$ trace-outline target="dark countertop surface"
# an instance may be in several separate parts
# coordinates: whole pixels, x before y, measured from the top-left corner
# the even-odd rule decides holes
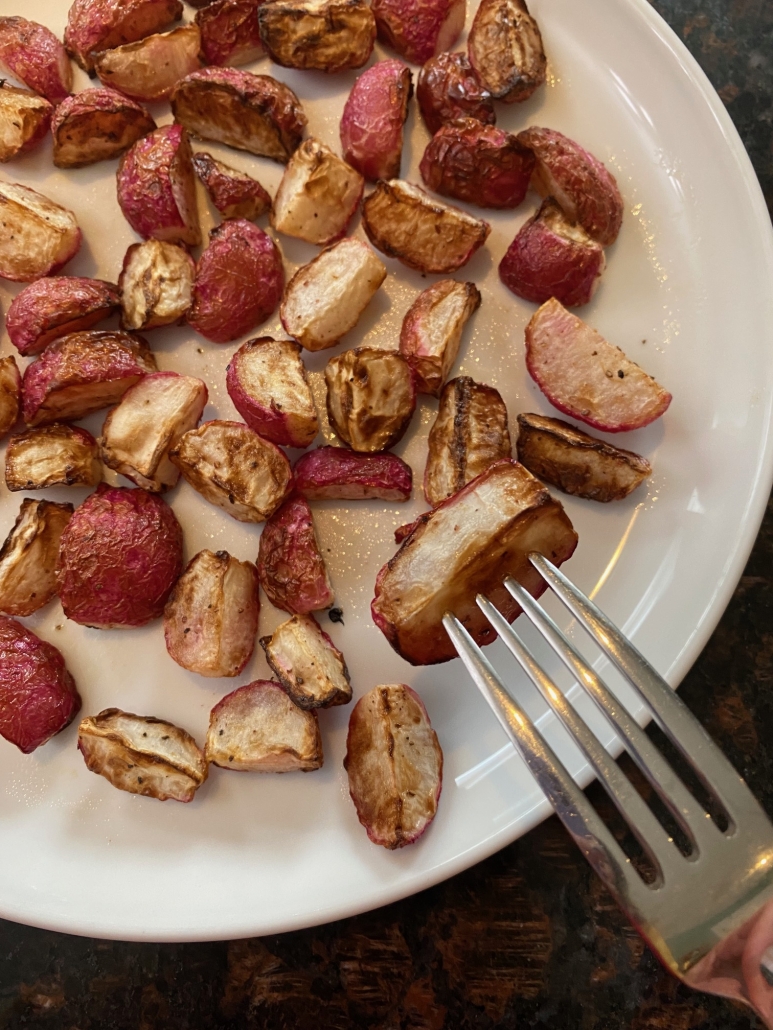
[[[302,1030],[440,1030],[549,1028],[553,1030],[740,1030],[760,1025],[747,1011],[719,999],[690,992],[664,973],[619,913],[555,818],[482,864],[418,896],[365,915],[315,929],[262,939],[191,945],[128,944],[76,938],[0,921],[0,1028],[30,1027],[75,1030],[142,1030],[219,1027]],[[680,690],[773,816],[773,509],[771,505],[745,573],[715,634]],[[745,143],[773,212],[773,0],[655,0],[654,5],[682,38],[716,86]],[[593,787],[595,800],[603,805],[603,795]]]

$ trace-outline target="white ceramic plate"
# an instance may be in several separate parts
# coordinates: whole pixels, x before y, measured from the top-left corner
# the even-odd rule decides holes
[[[746,154],[716,94],[686,50],[644,0],[532,0],[550,58],[550,85],[526,105],[498,108],[501,126],[552,125],[580,141],[615,170],[625,199],[625,222],[599,293],[583,315],[672,391],[675,401],[661,422],[615,441],[649,456],[656,469],[651,483],[625,502],[606,506],[564,498],[581,541],[566,569],[581,587],[591,592],[674,684],[687,672],[723,611],[754,539],[772,480],[770,432],[773,391],[773,249],[767,212]],[[164,940],[218,939],[290,930],[356,913],[416,892],[473,864],[521,835],[548,814],[548,806],[458,662],[415,671],[393,653],[368,616],[376,570],[395,552],[391,531],[423,509],[419,489],[410,505],[332,503],[315,506],[318,526],[346,627],[325,625],[346,654],[357,696],[381,682],[409,681],[423,697],[445,752],[445,782],[437,820],[419,843],[394,854],[370,844],[349,800],[343,765],[348,708],[321,713],[326,766],[314,775],[259,776],[215,770],[190,806],[122,794],[87,770],[75,748],[75,725],[28,758],[0,741],[0,915],[28,923],[98,937]],[[84,697],[84,715],[112,706],[171,719],[203,739],[211,706],[228,690],[268,672],[258,655],[238,682],[205,680],[180,670],[166,654],[160,624],[133,631],[99,632],[68,623],[56,602],[26,622],[63,651]],[[460,274],[479,283],[484,297],[455,369],[499,388],[513,417],[522,410],[551,411],[523,369],[523,328],[533,309],[501,288],[495,268],[517,228],[535,207],[531,201],[515,214],[495,215],[489,244]],[[87,243],[65,272],[116,279],[126,247],[135,240],[115,203],[114,162],[66,174],[52,171],[48,143],[37,155],[2,168],[2,175],[34,185],[76,211]],[[204,417],[233,417],[222,374],[233,347],[218,347],[183,329],[149,334],[162,366],[204,377],[212,400]],[[169,498],[185,530],[187,557],[206,546],[255,559],[259,529],[231,521],[183,484]],[[305,102],[311,132],[336,146],[339,113],[354,76],[327,77],[272,69],[266,60],[255,66],[288,82]],[[345,347],[367,340],[394,347],[403,313],[426,281],[389,261],[391,276]],[[589,770],[519,677],[517,691],[583,783]],[[401,450],[420,481],[434,404],[424,400]],[[275,188],[282,170],[269,162],[202,144]],[[63,31],[66,6],[56,0],[27,0],[18,12]],[[402,174],[418,181],[417,165],[427,136],[413,107]],[[281,238],[288,269],[311,258],[314,248]],[[2,492],[0,535],[11,526],[21,498]],[[260,633],[267,633],[284,617],[264,603]],[[310,358],[317,398],[326,354]],[[514,669],[496,645],[490,654],[505,671]],[[15,288],[0,285],[4,310]],[[63,490],[49,494],[56,499],[82,499]],[[87,422],[98,433],[101,415]],[[260,331],[280,330],[274,320]]]

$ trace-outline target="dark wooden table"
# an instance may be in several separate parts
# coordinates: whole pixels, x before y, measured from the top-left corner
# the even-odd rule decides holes
[[[271,1030],[471,1030],[544,1028],[557,1030],[745,1030],[758,1025],[745,1009],[686,990],[664,973],[623,919],[554,818],[481,865],[420,895],[376,912],[308,931],[244,941],[186,945],[125,944],[82,939],[0,922],[0,1027],[61,1028],[65,1030],[179,1030],[208,1027]],[[749,564],[721,624],[682,687],[683,695],[773,815],[773,508],[771,504]],[[773,0],[656,0],[655,6],[680,35],[711,78],[742,135],[773,211]]]

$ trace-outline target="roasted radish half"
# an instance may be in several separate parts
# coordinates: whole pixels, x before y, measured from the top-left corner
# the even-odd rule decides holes
[[[245,173],[237,170],[217,160],[207,153],[200,152],[193,155],[193,164],[198,177],[205,187],[214,205],[223,218],[243,218],[249,220],[255,220],[271,208],[271,197],[258,181]]]
[[[273,514],[288,494],[292,480],[289,461],[280,449],[241,423],[217,420],[208,422],[185,434],[170,456],[188,483],[208,500],[242,522],[263,522]]]
[[[473,283],[462,283],[451,280],[441,280],[422,292],[410,307],[404,318],[401,331],[399,349],[413,371],[417,392],[438,396],[457,356],[464,327],[481,302],[481,294]]]
[[[506,103],[519,102],[527,99],[545,82],[547,64],[539,27],[529,13],[524,0],[481,0],[468,36],[468,50],[470,62],[479,79],[495,98]]]
[[[55,166],[63,168],[79,167],[119,157],[137,141],[157,128],[155,121],[143,106],[112,89],[94,88],[84,90],[68,98],[56,109],[51,125],[53,140],[53,158]]]
[[[12,301],[6,316],[6,327],[11,341],[22,356],[38,354],[52,341],[69,333],[87,329],[116,312],[120,304],[118,289],[115,284],[95,279],[62,276],[58,277],[45,277],[32,283],[21,290]]]
[[[195,20],[201,34],[201,50],[206,64],[219,66],[248,64],[262,56],[264,49],[259,29],[257,10],[263,0],[216,0],[197,12]]]
[[[258,627],[259,605],[257,569],[254,564],[237,560],[225,551],[212,552],[204,549],[190,561],[177,583],[164,609],[164,631],[167,650],[176,663],[188,670],[207,677],[232,677],[241,673],[252,655]]]
[[[70,334],[52,342],[25,371],[22,383],[22,414],[27,425],[34,426],[60,421],[77,420],[93,412],[117,402],[126,390],[146,374],[157,371],[156,362],[144,339],[123,332],[90,330]]]
[[[671,395],[636,364],[628,359],[621,349],[609,343],[595,330],[564,308],[558,300],[551,299],[540,307],[526,327],[526,362],[529,373],[551,403],[562,412],[600,430],[613,433],[642,428],[662,415],[671,403]]]
[[[516,136],[490,125],[484,125],[473,118],[465,118],[441,127],[427,146],[420,164],[422,178],[429,188],[442,195],[493,209],[514,208],[521,204],[527,192],[535,161],[533,153],[519,142]]]
[[[530,552],[540,552],[558,566],[573,554],[578,538],[560,503],[552,498],[543,485],[522,466],[508,459],[497,463],[436,508],[420,517],[394,557],[380,571],[371,608],[373,619],[394,649],[412,665],[434,664],[456,658],[456,652],[441,622],[446,612],[453,612],[478,644],[490,643],[496,635],[475,602],[479,593],[486,595],[510,622],[522,611],[502,584],[511,575],[536,597],[546,588],[543,580],[527,560]]]
[[[511,455],[511,444],[506,407],[498,390],[475,382],[464,375],[446,384],[441,394],[437,417],[430,431],[428,442],[428,458],[424,476],[424,492],[428,503],[434,507],[457,492],[496,462]]]
[[[518,134],[518,139],[535,153],[536,163],[531,184],[543,197],[550,196],[560,205],[570,221],[579,223],[589,236],[604,246],[612,244],[619,233],[623,216],[623,201],[615,178],[601,162],[577,143],[556,130],[532,126]]]
[[[187,132],[181,125],[168,125],[156,130],[135,143],[122,158],[117,171],[117,189],[119,205],[131,227],[145,239],[151,238],[196,246],[202,241],[196,202],[195,177]]]
[[[260,32],[266,51],[274,62],[285,67],[316,70],[331,73],[362,67],[371,56],[376,36],[376,23],[368,0],[269,0],[257,9]]]
[[[315,449],[301,456],[293,468],[295,490],[308,500],[343,499],[347,500],[376,499],[391,501],[404,501],[410,498],[412,490],[412,470],[402,459],[392,454],[360,454],[346,448],[325,446]]]
[[[328,416],[332,427],[339,437],[356,452],[375,452],[387,450],[402,438],[411,420],[416,404],[416,390],[409,364],[398,352],[366,347],[359,347],[332,358],[325,368]]]
[[[494,124],[496,120],[493,99],[490,92],[481,83],[471,66],[466,54],[443,52],[426,62],[419,73],[416,92],[417,100],[423,120],[429,131],[433,135],[444,125],[461,118],[474,118],[484,124]]]
[[[259,679],[228,694],[212,709],[205,751],[209,762],[225,769],[274,773],[315,770],[323,765],[322,743],[316,713],[298,708],[278,683]]]
[[[424,0],[420,3],[414,3],[407,0],[373,0],[373,9],[376,19],[379,40],[397,52],[402,57],[413,64],[422,64],[434,56],[453,47],[462,31],[466,15],[466,0]]]
[[[159,101],[168,98],[178,81],[201,67],[199,53],[201,46],[201,37],[197,25],[190,24],[165,33],[150,35],[140,40],[99,53],[95,57],[95,71],[100,80],[106,85],[135,100],[146,102]]]
[[[350,794],[360,820],[372,842],[393,850],[412,843],[422,835],[435,817],[442,786],[443,754],[425,708],[416,692],[404,684],[378,685],[358,701],[350,716],[344,765],[348,775]]]
[[[89,770],[103,776],[117,789],[163,801],[169,799],[181,802],[191,802],[196,791],[208,777],[207,759],[191,735],[171,723],[153,717],[139,716],[112,708],[81,721],[78,731],[78,747]]]
[[[246,334],[268,318],[274,312],[280,301],[284,284],[284,272],[281,255],[274,241],[258,227],[244,219],[231,219],[211,230],[209,243],[196,265],[192,304],[187,317],[189,324],[208,339],[216,343],[226,343]]]
[[[15,616],[29,616],[50,601],[58,593],[55,571],[61,536],[74,511],[72,504],[25,498],[13,527],[0,549],[0,612]]]
[[[114,488],[102,483],[76,510],[62,535],[57,565],[58,592],[66,616],[79,624],[104,629],[141,626],[160,616],[182,568],[182,530],[171,508],[158,496],[141,489]]]
[[[343,236],[361,200],[364,184],[362,176],[318,139],[309,138],[300,145],[290,159],[274,200],[271,219],[273,227],[284,234],[318,245],[327,245]]]
[[[379,61],[358,77],[347,99],[341,119],[340,136],[343,155],[347,162],[369,181],[399,177],[403,144],[403,129],[408,110],[408,104],[413,92],[411,71],[402,62],[395,60]]]
[[[648,461],[634,452],[624,450],[592,436],[561,420],[535,414],[520,414],[518,418],[519,431],[517,445],[518,460],[534,474],[564,492],[600,502],[607,502],[624,498],[639,486],[653,471]]]
[[[352,693],[347,667],[342,654],[312,616],[307,614],[294,616],[276,628],[272,636],[261,638],[260,642],[265,652],[268,663],[291,699],[302,709],[322,708],[349,703]]]
[[[15,358],[11,355],[0,359],[0,437],[9,432],[18,419],[21,397],[21,385],[22,381]]]
[[[200,138],[217,141],[233,147],[285,163],[301,141],[307,120],[297,96],[285,85],[270,77],[229,68],[206,68],[189,75],[177,85],[170,99],[175,119]]]
[[[0,616],[0,735],[27,755],[60,732],[70,723],[81,707],[81,700],[74,681],[67,669],[62,655],[56,647],[41,639],[16,620]]]
[[[260,538],[258,562],[258,573],[262,587],[273,605],[292,614],[303,614],[332,607],[334,596],[316,536],[311,510],[305,499],[295,496],[285,502],[267,522]]]
[[[0,162],[4,163],[35,148],[47,134],[54,109],[49,102],[33,93],[2,82],[0,86]]]
[[[381,181],[363,203],[363,228],[374,246],[389,256],[396,258],[409,267],[425,273],[451,273],[462,267],[483,244],[491,231],[489,224],[458,209],[433,200],[421,188],[401,180]]]
[[[280,309],[280,316],[284,329],[306,349],[316,351],[332,347],[355,326],[361,315],[386,277],[386,267],[366,244],[352,238],[346,238],[321,252],[312,262],[298,269],[288,284]]]
[[[74,0],[69,10],[68,21],[64,36],[65,45],[68,51],[81,67],[90,73],[94,70],[95,54],[135,41],[162,30],[182,15],[183,7],[180,0]]]
[[[499,266],[500,279],[513,293],[527,300],[540,304],[554,297],[566,306],[578,306],[588,303],[595,292],[606,264],[603,248],[585,232],[581,226],[568,220],[559,206],[552,198],[546,198],[536,215],[524,224],[509,247]]]
[[[54,273],[75,256],[81,246],[82,235],[73,213],[27,186],[0,181],[0,210],[2,214],[2,232],[0,236],[0,277],[14,281],[29,282]]]
[[[36,93],[55,105],[64,100],[70,93],[72,85],[72,68],[63,45],[49,29],[39,23],[15,16],[0,16],[0,70],[6,71]]]
[[[5,471],[6,486],[10,491],[37,490],[55,486],[78,486],[95,487],[102,481],[102,468],[97,440],[84,428],[60,424],[53,424],[27,430],[10,438],[6,448]]]
[[[133,244],[127,250],[119,280],[122,328],[129,330],[145,330],[183,322],[192,302],[195,265],[187,250],[181,246],[160,240],[151,239],[139,244]]]
[[[319,431],[319,422],[305,367],[301,359],[301,347],[293,341],[276,341],[268,336],[247,341],[234,355],[227,367],[226,382],[228,392],[236,408],[249,427],[267,439],[279,445],[304,448],[310,445]]]
[[[182,435],[197,425],[208,399],[207,387],[203,381],[171,371],[162,371],[146,376],[127,391],[118,404],[107,416],[100,439],[102,459],[105,464],[148,491],[161,492],[175,486],[181,473],[169,458],[169,451],[178,444]]]

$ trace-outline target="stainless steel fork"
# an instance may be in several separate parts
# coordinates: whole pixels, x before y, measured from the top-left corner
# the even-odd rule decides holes
[[[640,726],[529,593],[512,578],[504,586],[620,735],[631,757],[657,793],[690,843],[685,857],[639,793],[497,609],[482,594],[476,599],[480,609],[582,750],[599,779],[656,870],[652,883],[644,881],[613,835],[459,620],[449,611],[442,622],[462,660],[572,837],[624,912],[668,970],[694,988],[746,1002],[773,1029],[773,826],[744,782],[676,693],[602,612],[541,554],[530,554],[529,559],[545,581],[638,692],[658,725],[726,813],[728,825],[724,831],[706,812]]]

